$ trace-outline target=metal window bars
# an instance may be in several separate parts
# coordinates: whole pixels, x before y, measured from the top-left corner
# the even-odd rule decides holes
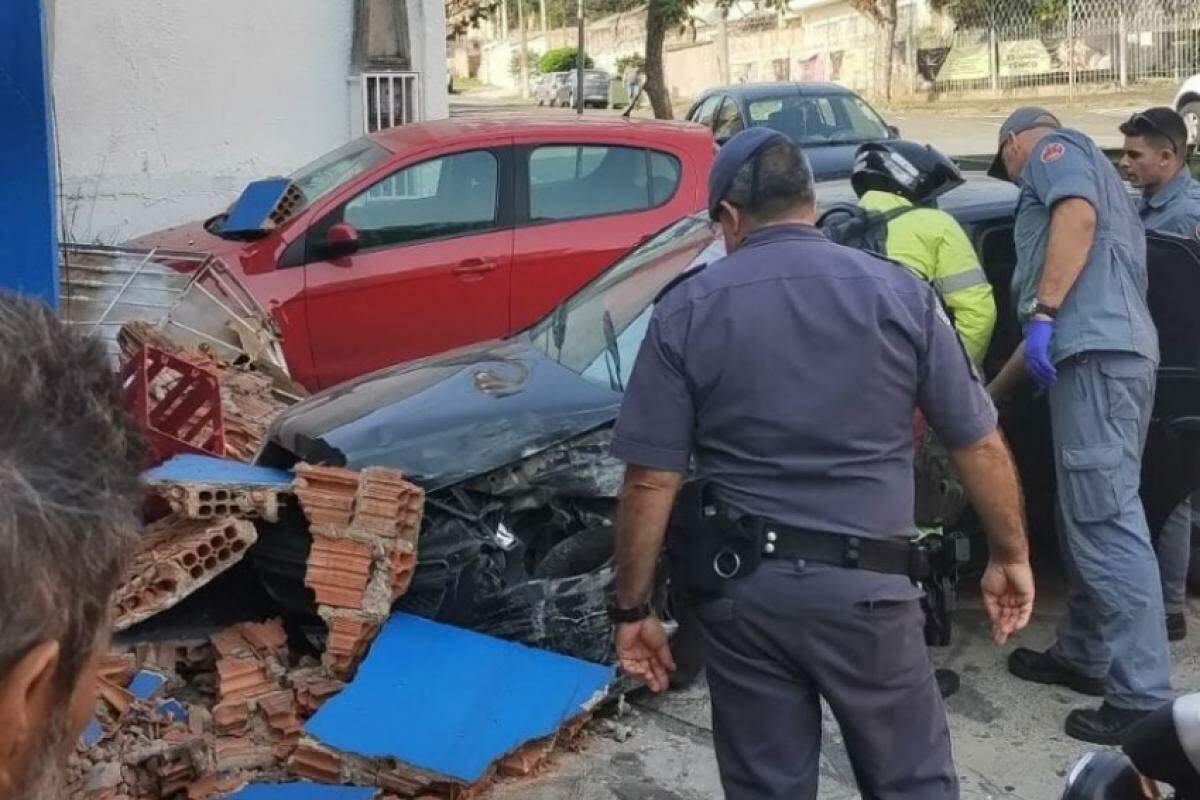
[[[364,132],[371,133],[388,128],[420,121],[420,73],[404,71],[364,72],[361,77],[362,103],[364,118]]]

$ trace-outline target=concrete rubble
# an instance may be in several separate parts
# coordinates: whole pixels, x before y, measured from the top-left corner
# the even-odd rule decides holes
[[[319,616],[326,622],[328,633],[322,664],[336,677],[348,677],[390,611],[393,603],[406,592],[416,566],[416,546],[425,494],[418,487],[405,481],[398,471],[384,468],[367,468],[360,473],[340,468],[302,464],[297,466],[294,492],[309,523],[312,541],[304,584],[313,590]]]
[[[149,525],[144,534],[139,551],[113,598],[113,625],[118,632],[173,606],[208,583],[240,560],[257,539],[256,529],[251,521],[227,515],[208,519],[191,519],[173,513]]]
[[[157,459],[167,463],[145,474],[147,524],[138,550],[112,601],[114,629],[126,632],[101,667],[96,712],[70,762],[69,796],[89,800],[139,800],[158,797],[201,800],[288,781],[299,791],[312,784],[368,786],[377,798],[477,798],[497,779],[531,776],[542,770],[555,748],[573,747],[591,713],[586,709],[553,733],[500,754],[477,779],[463,780],[407,766],[396,760],[336,750],[305,731],[305,723],[345,688],[414,578],[425,493],[395,470],[376,467],[359,470],[299,463],[292,473],[250,466],[264,444],[271,419],[305,394],[269,361],[252,355],[229,360],[229,352],[171,336],[168,325],[137,321],[124,324],[114,343],[124,364],[139,368],[140,411]],[[139,641],[136,626],[192,597],[242,561],[262,536],[289,535],[289,526],[306,525],[310,542],[303,563],[303,585],[312,592],[314,614],[326,627],[322,638],[313,627],[280,619],[242,622],[206,635],[163,641]],[[188,390],[202,391],[202,402],[180,403]],[[278,473],[264,479],[254,471]]]
[[[327,629],[322,653],[306,652],[304,635],[291,639],[282,619],[240,623],[200,638],[137,643],[114,649],[100,668],[96,716],[70,763],[70,796],[87,800],[140,800],[145,797],[202,800],[227,795],[252,782],[301,780],[313,783],[374,787],[378,798],[476,798],[496,779],[529,776],[541,770],[556,748],[573,746],[590,713],[581,713],[553,735],[523,745],[495,761],[480,779],[468,783],[412,769],[395,761],[334,750],[303,730],[306,721],[343,690],[391,612],[392,604],[408,590],[415,569],[424,493],[395,470],[374,467],[360,471],[300,464],[290,485],[281,487],[214,482],[202,473],[196,482],[149,478],[146,487],[171,510],[147,527],[141,549],[114,599],[115,627],[127,630],[195,593],[242,558],[259,536],[256,523],[278,519],[280,507],[295,501],[313,534],[304,577]]]
[[[212,375],[219,386],[219,416],[223,431],[222,450],[211,454],[246,462],[252,461],[265,441],[267,427],[279,412],[306,396],[306,392],[269,363],[261,361],[240,360],[230,361],[220,356],[211,348],[183,345],[169,335],[162,325],[144,321],[134,321],[124,324],[118,337],[123,361],[134,358],[148,349],[168,354]],[[150,395],[158,401],[167,398],[173,387],[167,374],[150,383]]]

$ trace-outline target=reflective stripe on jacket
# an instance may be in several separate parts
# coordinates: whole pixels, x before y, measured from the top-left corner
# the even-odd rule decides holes
[[[970,241],[957,221],[946,212],[931,208],[918,208],[888,222],[887,241],[887,256],[903,264],[936,288],[953,315],[955,327],[969,355],[976,364],[980,364],[987,350],[996,321],[996,309],[993,292]],[[859,200],[859,205],[869,211],[883,212],[912,204],[901,196],[879,191],[869,191]]]

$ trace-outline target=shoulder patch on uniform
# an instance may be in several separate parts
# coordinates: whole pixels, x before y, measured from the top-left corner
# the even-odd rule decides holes
[[[653,304],[658,304],[661,299],[668,293],[677,286],[692,277],[707,269],[708,263],[702,263],[687,270],[679,274],[670,280],[655,296],[653,300]]]
[[[1043,148],[1040,155],[1040,159],[1042,163],[1050,163],[1059,159],[1064,154],[1065,150],[1063,143],[1059,142],[1051,142]]]

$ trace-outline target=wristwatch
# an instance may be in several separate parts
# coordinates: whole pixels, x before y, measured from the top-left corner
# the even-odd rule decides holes
[[[610,621],[615,624],[631,623],[640,621],[647,618],[651,615],[651,608],[649,602],[630,608],[621,608],[615,605],[609,606],[608,613]]]
[[[1053,319],[1055,318],[1059,310],[1057,306],[1052,306],[1039,302],[1037,302],[1034,308],[1033,313],[1034,316],[1043,315]]]

